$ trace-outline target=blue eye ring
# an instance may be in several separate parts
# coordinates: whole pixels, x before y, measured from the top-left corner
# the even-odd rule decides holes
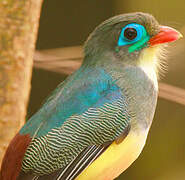
[[[146,31],[144,27],[145,26],[139,25],[141,24],[132,23],[131,24],[127,24],[121,31],[120,36],[118,42],[118,46],[122,46],[132,44],[140,40],[141,38],[142,40],[143,35],[146,35]],[[136,37],[133,39],[131,39],[131,40],[125,37],[125,31],[129,28],[135,30],[137,33]]]

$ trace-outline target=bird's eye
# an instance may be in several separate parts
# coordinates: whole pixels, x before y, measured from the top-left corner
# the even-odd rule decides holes
[[[139,24],[135,23],[130,23],[132,24],[127,24],[126,26],[122,28],[118,41],[118,46],[132,45],[133,43],[133,46],[136,42],[144,40],[146,42],[148,40],[149,36],[146,31],[145,27]]]
[[[129,28],[129,27],[125,29],[124,32],[124,37],[129,40],[134,40],[137,36],[137,30],[134,28]]]

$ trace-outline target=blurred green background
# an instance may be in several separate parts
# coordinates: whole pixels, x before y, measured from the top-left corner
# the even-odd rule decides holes
[[[149,1],[143,0],[97,0],[90,1],[80,0],[76,1],[72,0],[49,0],[44,2],[40,22],[37,45],[37,49],[45,49],[77,45],[81,45],[85,40],[90,32],[100,23],[104,20],[116,14],[138,11],[147,12],[153,14],[161,24],[171,26],[181,31],[182,33],[185,32],[185,0],[147,0]],[[185,180],[185,107],[162,99],[159,99],[155,116],[149,135],[145,148],[139,158],[134,162],[132,166],[125,171],[118,179],[121,180]],[[57,85],[66,78],[66,75],[59,74],[37,69],[34,69],[33,74],[31,95],[28,110],[28,116],[31,116],[41,105],[44,100]],[[161,80],[185,89],[185,39],[180,41],[172,44],[168,54],[169,67],[169,71],[165,78]]]

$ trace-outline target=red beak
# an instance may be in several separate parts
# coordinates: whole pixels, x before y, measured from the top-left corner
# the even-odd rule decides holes
[[[176,40],[177,40],[182,37],[182,34],[176,30],[170,27],[166,26],[161,26],[160,29],[159,33],[153,37],[149,40],[149,44],[152,46],[159,44],[161,44],[175,41]]]

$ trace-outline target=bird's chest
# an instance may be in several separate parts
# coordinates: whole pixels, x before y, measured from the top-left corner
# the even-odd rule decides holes
[[[146,128],[150,127],[154,114],[157,102],[158,86],[156,73],[152,70],[154,69],[150,69],[143,67],[130,67],[125,69],[124,73],[122,76],[123,78],[118,81],[119,86],[122,88],[122,92],[125,97],[126,97],[128,104],[128,110],[132,117],[131,122],[131,124],[134,124],[135,128],[137,128],[136,126],[146,129]]]

